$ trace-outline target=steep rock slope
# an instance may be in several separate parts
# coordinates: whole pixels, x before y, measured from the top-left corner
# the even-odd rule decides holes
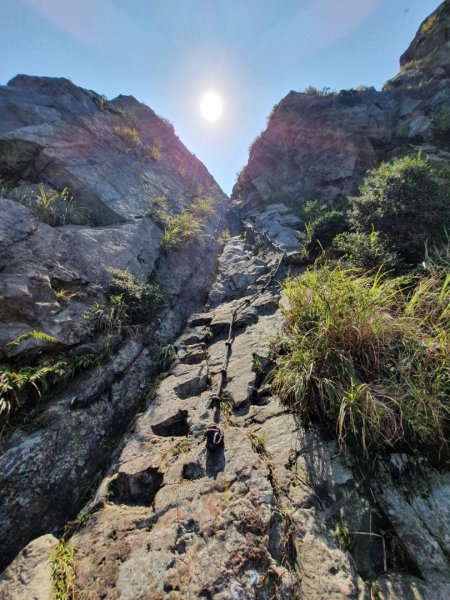
[[[0,460],[0,564],[4,566],[30,538],[62,522],[75,511],[117,439],[137,410],[154,365],[154,349],[174,338],[190,313],[201,304],[216,267],[217,239],[224,226],[229,201],[200,162],[178,140],[171,125],[131,97],[120,97],[110,102],[96,93],[76,87],[69,80],[18,76],[0,90],[0,174],[2,185],[0,201],[0,362],[19,368],[43,357],[59,357],[82,362],[84,356],[101,356],[92,367],[73,381],[46,407],[50,398],[47,392],[24,430],[18,429],[4,445]],[[91,334],[85,315],[102,302],[111,277],[110,268],[127,270],[140,282],[151,281],[160,287],[164,299],[156,318],[129,335],[113,330]],[[170,218],[190,210],[194,201],[206,204],[202,231],[195,241],[181,251],[160,246],[164,229],[161,213]],[[52,336],[54,340],[30,337],[12,347],[6,343],[33,330]],[[76,406],[92,404],[85,412],[77,412]]]
[[[365,598],[445,600],[450,592],[450,566],[448,562],[448,477],[432,471],[417,478],[404,455],[394,455],[383,467],[383,476],[373,481],[355,468],[353,457],[340,454],[335,442],[326,439],[313,427],[305,429],[271,392],[266,377],[271,367],[270,342],[283,323],[277,278],[299,270],[269,237],[262,234],[248,243],[238,236],[227,243],[212,294],[220,293],[220,300],[210,296],[208,309],[190,316],[186,329],[175,344],[178,353],[167,377],[161,381],[153,400],[124,438],[122,448],[91,502],[66,531],[65,552],[74,553],[72,588],[77,598],[189,599],[202,598],[234,599],[309,598]],[[58,539],[47,534],[31,542],[5,571],[0,584],[6,600],[34,597],[44,600],[51,586],[52,567],[48,557],[58,549]],[[346,548],[344,522],[358,535],[351,555]],[[213,398],[223,377],[224,364],[226,375],[219,402]],[[223,434],[223,444],[210,444],[214,434]]]

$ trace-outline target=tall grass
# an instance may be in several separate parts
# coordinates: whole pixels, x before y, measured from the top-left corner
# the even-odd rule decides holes
[[[318,420],[334,430],[341,446],[356,444],[366,452],[372,448],[420,448],[435,454],[447,449],[450,429],[450,277],[407,278],[387,279],[379,273],[375,276],[337,267],[333,269],[323,267],[308,272],[297,278],[288,278],[283,285],[288,301],[284,330],[278,341],[279,356],[273,382],[274,391],[306,421]]]

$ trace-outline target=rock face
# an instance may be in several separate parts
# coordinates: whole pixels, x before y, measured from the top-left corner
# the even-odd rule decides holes
[[[77,509],[116,441],[137,411],[154,368],[154,349],[176,337],[187,317],[203,303],[214,272],[219,247],[216,240],[224,226],[229,202],[202,164],[188,152],[173,132],[173,128],[131,97],[120,97],[110,102],[93,92],[76,87],[68,80],[19,76],[0,89],[0,294],[0,362],[10,361],[11,353],[18,367],[42,355],[98,353],[102,340],[88,336],[85,315],[102,298],[113,268],[129,271],[139,282],[156,281],[164,292],[164,304],[156,320],[124,339],[116,335],[97,367],[71,382],[31,423],[32,433],[18,430],[3,446],[0,461],[0,567],[4,566],[30,539],[66,521]],[[200,238],[181,252],[161,248],[163,229],[159,212],[174,216],[189,208],[195,198],[207,198],[211,206]],[[30,338],[7,352],[6,342],[34,330],[53,336],[54,341]],[[91,405],[84,411],[72,410],[74,397],[77,405]],[[67,187],[67,197],[60,191]]]
[[[449,48],[450,4],[447,0],[422,25],[415,39],[401,60],[402,70],[399,76],[388,82],[383,91],[367,88],[330,93],[316,92],[301,93],[292,91],[274,107],[266,129],[252,144],[248,163],[241,173],[233,191],[233,199],[240,207],[243,216],[280,201],[297,208],[307,200],[332,199],[355,193],[367,170],[376,167],[382,160],[423,149],[427,154],[448,159],[448,154],[437,144],[436,121],[443,111],[450,111],[450,52]]]
[[[32,431],[16,431],[0,457],[0,537],[4,566],[19,552],[0,578],[0,598],[50,597],[49,556],[63,527],[90,496],[80,517],[66,527],[66,540],[75,550],[74,575],[76,599],[177,600],[207,598],[222,600],[321,599],[445,600],[450,597],[450,477],[400,453],[380,460],[374,473],[362,473],[356,456],[345,455],[313,425],[305,428],[271,391],[268,378],[272,366],[271,341],[284,324],[279,279],[300,272],[297,204],[311,198],[335,198],[355,191],[364,173],[387,157],[422,148],[441,161],[450,157],[436,141],[433,112],[450,108],[447,36],[450,3],[445,1],[418,34],[401,64],[420,59],[420,82],[401,73],[380,92],[370,89],[325,96],[290,93],[273,112],[267,130],[255,144],[234,192],[233,223],[239,220],[244,235],[231,237],[222,250],[211,286],[218,246],[212,239],[224,226],[227,201],[205,170],[151,111],[127,97],[109,102],[66,81],[19,77],[2,90],[6,122],[0,141],[6,186],[1,234],[3,297],[3,341],[32,328],[49,331],[66,350],[95,344],[85,341],[81,315],[99,297],[109,278],[106,266],[126,267],[142,280],[159,280],[168,298],[160,314],[131,337],[118,339],[98,369],[84,371],[34,419]],[[156,196],[166,195],[173,215],[190,206],[199,184],[215,199],[215,210],[206,221],[206,237],[182,253],[162,251]],[[45,223],[22,193],[25,186],[39,192],[41,177],[50,188],[69,186],[77,194],[64,223]],[[175,339],[169,371],[143,395],[156,372],[154,345]],[[45,341],[31,340],[18,347],[18,358],[47,347]],[[62,306],[56,293],[61,285],[83,294]],[[107,475],[90,485],[103,465],[108,465]],[[441,41],[437,51],[429,35]]]

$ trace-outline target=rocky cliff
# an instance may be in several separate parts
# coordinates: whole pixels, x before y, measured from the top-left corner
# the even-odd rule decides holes
[[[272,392],[266,378],[272,367],[271,342],[283,325],[279,279],[301,272],[298,207],[311,198],[335,199],[354,192],[367,170],[390,157],[421,150],[437,161],[450,160],[440,124],[450,109],[449,1],[426,20],[402,60],[402,71],[379,92],[369,88],[332,94],[291,92],[273,111],[266,130],[254,144],[233,193],[233,224],[239,217],[241,231],[221,247],[214,241],[227,225],[229,204],[202,165],[187,152],[166,123],[130,97],[109,101],[65,81],[19,77],[2,90],[6,123],[0,140],[5,219],[2,232],[3,344],[31,329],[45,331],[57,341],[29,338],[4,350],[6,359],[19,362],[38,353],[78,352],[97,343],[84,332],[82,315],[103,297],[112,276],[106,267],[126,268],[142,282],[158,282],[166,299],[151,321],[116,335],[111,352],[92,368],[82,371],[9,437],[0,460],[0,531],[4,564],[0,593],[5,599],[64,597],[149,599],[396,598],[448,599],[450,592],[449,475],[403,453],[392,453],[371,471],[363,470],[357,456],[347,455],[316,426],[305,427]],[[180,253],[160,243],[170,218],[161,216],[161,204],[170,216],[191,213],[205,193],[213,199],[214,210],[203,218],[204,233]],[[33,203],[42,183],[52,190],[70,189],[73,198],[62,222],[58,212],[46,223]],[[155,347],[174,340],[168,371],[147,389],[158,369]],[[56,295],[61,288],[77,294],[69,299]]]
[[[219,234],[226,225],[224,219],[229,202],[205,168],[179,141],[170,125],[132,97],[120,97],[110,102],[93,92],[76,87],[69,80],[19,76],[0,89],[1,116],[0,133],[0,175],[3,181],[0,202],[0,284],[1,288],[0,327],[1,360],[16,372],[43,359],[67,359],[66,370],[83,371],[73,380],[65,373],[62,393],[54,395],[48,389],[11,435],[4,431],[0,473],[0,515],[1,565],[10,560],[20,547],[36,535],[64,522],[78,507],[111,450],[140,405],[155,363],[155,350],[173,339],[191,312],[200,306],[215,272]],[[138,282],[155,282],[164,299],[156,317],[135,330],[121,331],[116,327],[92,328],[85,317],[103,305],[111,268],[129,272]],[[165,249],[161,244],[164,228],[163,221],[185,213],[195,202],[206,209],[202,233],[187,250]],[[47,338],[27,336],[30,331],[46,334]],[[6,344],[25,335],[25,339],[11,347]],[[91,369],[77,367],[91,362]],[[75,407],[92,405],[80,411]]]
[[[356,89],[334,92],[311,89],[304,92],[291,92],[274,107],[265,130],[251,145],[248,164],[241,172],[233,191],[233,199],[246,212],[281,200],[296,208],[308,200],[340,198],[355,193],[365,173],[383,160],[420,150],[434,157],[448,160],[448,154],[442,146],[441,121],[447,119],[450,99],[449,82],[450,75],[449,54],[450,5],[445,1],[421,26],[413,42],[401,59],[401,70],[398,76],[389,81],[382,91],[364,87]]]

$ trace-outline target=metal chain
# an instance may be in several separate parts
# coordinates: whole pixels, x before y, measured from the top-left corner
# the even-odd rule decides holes
[[[226,348],[224,360],[220,372],[220,377],[216,387],[216,391],[211,396],[209,406],[211,408],[218,408],[220,404],[221,396],[227,377],[228,366],[231,355],[231,348],[234,340],[233,335],[233,328],[237,315],[242,308],[249,306],[267,289],[277,274],[286,255],[284,251],[281,255],[275,268],[264,285],[254,294],[250,297],[245,299],[234,308],[231,315],[228,332],[228,337],[225,343]]]

